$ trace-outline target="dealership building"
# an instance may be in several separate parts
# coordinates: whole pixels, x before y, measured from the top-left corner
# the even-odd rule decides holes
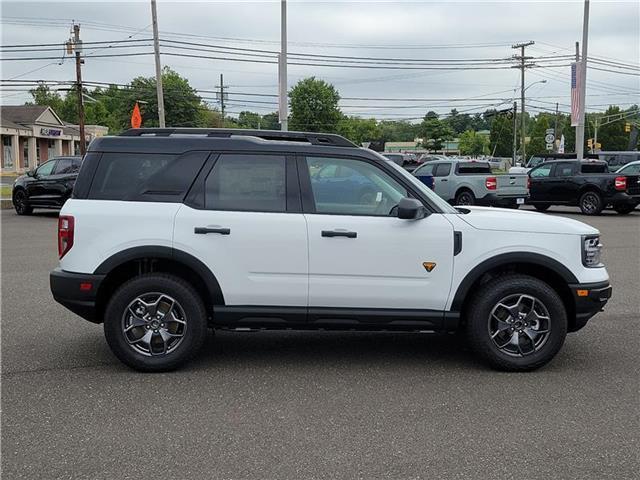
[[[18,106],[0,106],[0,133],[3,147],[0,151],[0,164],[2,173],[21,173],[35,168],[52,157],[64,155],[79,155],[80,149],[80,135],[78,126],[64,123],[50,107],[35,105],[22,105]],[[85,125],[85,139],[88,144],[93,138],[105,135],[109,132],[107,127],[96,125]]]

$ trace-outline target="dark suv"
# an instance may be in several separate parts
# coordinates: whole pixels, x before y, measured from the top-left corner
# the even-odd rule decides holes
[[[82,158],[78,156],[65,156],[54,158],[42,164],[35,170],[30,171],[16,179],[13,186],[12,199],[14,207],[18,215],[28,215],[32,213],[34,208],[61,208],[70,196],[82,162]]]

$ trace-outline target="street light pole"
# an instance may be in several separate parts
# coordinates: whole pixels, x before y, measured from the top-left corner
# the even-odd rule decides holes
[[[279,57],[279,119],[282,131],[288,131],[288,110],[287,87],[287,13],[286,0],[281,0],[281,51]]]
[[[532,57],[525,57],[525,49],[526,47],[534,44],[536,42],[531,41],[511,46],[514,49],[521,49],[521,55],[513,58],[520,60],[520,64],[516,68],[521,68],[521,148],[522,162],[526,164],[526,134],[525,111],[525,70],[528,65],[526,65],[526,60]]]
[[[576,157],[579,161],[584,158],[584,142],[585,128],[586,74],[587,73],[588,45],[589,7],[589,0],[585,0],[584,5],[583,27],[582,50],[581,60],[579,64],[580,68],[578,73],[580,77],[579,87],[580,85],[579,98],[580,98],[578,124],[576,128],[576,138],[575,143]]]

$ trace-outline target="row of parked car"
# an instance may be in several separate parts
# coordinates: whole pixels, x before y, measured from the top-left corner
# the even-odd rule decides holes
[[[401,164],[444,199],[455,205],[483,205],[516,208],[525,203],[533,205],[538,211],[544,211],[553,205],[578,206],[585,215],[596,215],[609,206],[621,214],[629,214],[640,202],[640,161],[636,160],[624,164],[612,173],[610,162],[592,157],[579,162],[571,154],[542,157],[532,157],[525,167],[517,166],[510,169],[508,174],[494,174],[491,162],[470,160],[456,157],[424,156],[416,160],[418,165]],[[638,152],[629,152],[625,159],[632,160],[638,157]],[[397,163],[395,156],[402,154],[387,154],[387,158]],[[621,156],[606,155],[602,158],[619,160]]]

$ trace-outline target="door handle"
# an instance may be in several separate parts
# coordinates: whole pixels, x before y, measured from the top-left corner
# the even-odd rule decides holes
[[[197,234],[204,234],[215,233],[223,235],[229,235],[230,233],[230,229],[228,228],[214,227],[195,227],[194,229],[194,233]]]
[[[446,182],[449,180],[445,178],[440,180],[442,181],[440,182]]]
[[[347,231],[332,230],[332,231],[327,230],[323,230],[321,233],[322,238],[323,237],[330,237],[328,238],[336,237],[357,238],[357,232]]]

